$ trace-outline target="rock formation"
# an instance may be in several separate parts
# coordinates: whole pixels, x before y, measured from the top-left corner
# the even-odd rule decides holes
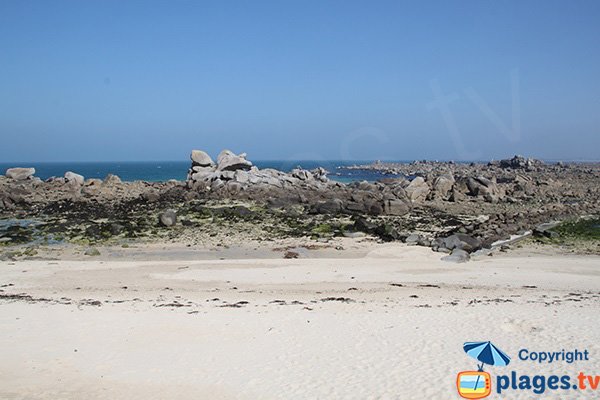
[[[9,168],[8,170],[7,168],[5,175],[6,177],[14,180],[19,181],[25,180],[33,178],[33,177],[35,173],[35,168]]]

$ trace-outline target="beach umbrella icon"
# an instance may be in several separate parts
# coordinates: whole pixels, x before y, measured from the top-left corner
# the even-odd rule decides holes
[[[486,364],[494,366],[507,366],[510,362],[510,358],[502,351],[489,341],[484,342],[466,342],[463,346],[464,351],[471,357],[482,363],[479,366],[479,370],[483,372],[483,365]]]
[[[464,351],[471,357],[482,363],[478,367],[478,371],[483,371],[483,365],[486,364],[494,366],[507,366],[510,362],[510,358],[503,352],[489,341],[484,342],[466,342],[463,346]],[[477,388],[481,375],[478,375],[474,387]]]

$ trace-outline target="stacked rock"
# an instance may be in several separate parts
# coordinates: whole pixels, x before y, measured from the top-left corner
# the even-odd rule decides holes
[[[264,185],[282,188],[287,185],[314,184],[324,183],[328,182],[325,169],[321,168],[312,171],[296,168],[289,174],[270,168],[260,170],[247,159],[246,153],[236,154],[229,150],[224,150],[218,155],[216,164],[207,153],[201,150],[193,150],[190,156],[192,163],[187,176],[187,183],[188,187],[199,190],[215,190],[225,186],[236,191],[251,185]]]

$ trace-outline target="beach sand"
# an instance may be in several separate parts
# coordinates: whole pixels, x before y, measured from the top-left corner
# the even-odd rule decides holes
[[[136,258],[118,257],[0,262],[0,399],[456,399],[455,381],[457,372],[476,369],[476,361],[464,354],[462,344],[467,341],[491,341],[513,358],[509,367],[486,367],[493,377],[499,374],[561,375],[600,374],[600,264],[598,256],[565,255],[525,248],[457,265],[439,260],[443,255],[427,248],[393,244],[364,243],[353,247],[349,240],[344,251],[321,251],[295,259],[274,258],[270,253],[243,258],[243,253],[191,258],[179,251],[139,250]],[[544,364],[519,360],[516,354],[524,348],[534,351],[589,350],[590,361]],[[593,392],[550,390],[540,397],[530,391],[508,390],[501,396],[508,399],[553,398],[569,399],[598,398]]]

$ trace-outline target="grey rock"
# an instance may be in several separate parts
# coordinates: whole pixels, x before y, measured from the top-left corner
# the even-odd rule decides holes
[[[327,182],[328,180],[327,176],[327,172],[324,168],[320,167],[317,168],[311,171],[312,175],[313,175],[314,179],[318,180],[322,182]]]
[[[421,235],[414,233],[412,234],[411,234],[405,239],[405,243],[409,245],[417,245],[422,238]]]
[[[249,182],[250,178],[250,173],[246,171],[242,170],[237,170],[239,171],[235,171],[233,178],[236,182],[243,184]]]
[[[392,215],[400,216],[405,215],[410,212],[410,206],[405,202],[401,200],[385,200],[384,203],[384,210],[385,214]]]
[[[176,224],[177,220],[177,214],[175,210],[169,209],[159,214],[159,221],[161,225],[168,227],[170,227]]]
[[[217,190],[225,186],[225,182],[224,182],[219,178],[217,178],[212,181],[210,185],[211,190]]]
[[[249,170],[252,166],[251,162],[245,159],[245,153],[238,155],[233,154],[230,150],[223,150],[218,157],[218,170],[223,171]]]
[[[232,194],[237,194],[243,190],[243,187],[241,183],[234,181],[228,181],[226,185],[228,192]]]
[[[460,233],[456,233],[444,239],[444,247],[450,250],[456,249],[460,249],[464,250],[468,252],[472,252],[478,249],[482,246],[482,242],[480,240],[466,234]]]
[[[11,179],[20,181],[23,180],[31,179],[35,173],[36,172],[35,168],[10,168],[6,170],[5,175],[7,178],[11,178]]]
[[[530,169],[534,167],[540,166],[544,164],[543,161],[538,160],[530,158],[526,158],[516,154],[513,158],[509,159],[500,160],[499,164],[501,168],[524,169]]]
[[[101,255],[100,251],[96,248],[92,247],[93,248],[88,248],[84,253],[84,255],[89,256],[99,256]]]
[[[496,182],[481,176],[474,178],[467,178],[466,184],[470,194],[473,196],[482,196],[486,201],[494,203],[498,201],[501,197],[499,189]]]
[[[145,192],[141,195],[141,197],[142,199],[149,203],[153,203],[158,201],[160,198],[160,196],[158,192],[154,190],[151,191]]]
[[[223,181],[228,181],[233,179],[236,171],[219,171],[218,175],[220,179],[225,180]]]
[[[429,187],[425,181],[423,177],[415,177],[404,189],[407,196],[413,204],[417,204],[421,203],[425,201],[430,191]]]
[[[73,182],[79,185],[84,185],[85,181],[85,179],[82,175],[75,173],[71,171],[69,171],[64,174],[64,178],[65,178],[67,182]]]
[[[214,165],[214,163],[211,157],[205,152],[201,150],[192,150],[190,157],[194,167],[195,166],[206,167]]]
[[[122,182],[120,178],[116,175],[110,174],[108,174],[105,178],[103,182],[106,185],[110,185],[121,184]]]
[[[344,237],[353,238],[359,238],[364,237],[366,236],[364,232],[354,232],[344,231],[343,234]]]
[[[85,181],[85,185],[88,186],[99,186],[102,184],[102,180],[97,178],[90,178]]]
[[[217,157],[217,164],[220,164],[224,158],[229,157],[236,156],[233,152],[227,149],[225,149],[221,151]]]
[[[442,257],[441,260],[449,262],[461,263],[466,262],[470,260],[470,255],[465,250],[459,249],[453,249],[450,255]]]
[[[305,181],[313,179],[313,175],[307,170],[297,168],[292,170],[290,174],[294,177],[300,180]]]
[[[551,230],[554,228],[560,225],[560,221],[554,221],[552,222],[539,224],[533,229],[533,233],[535,236],[542,237],[546,237],[551,238],[561,236],[556,232]]]
[[[192,168],[192,172],[190,176],[191,180],[196,181],[202,181],[207,180],[214,176],[214,169],[210,167],[207,167],[195,166]]]
[[[439,175],[434,181],[433,186],[433,194],[434,198],[447,199],[449,196],[453,186],[455,182],[453,175],[449,174]]]
[[[318,203],[316,206],[316,211],[321,214],[336,214],[341,212],[343,205],[343,201],[339,199],[333,199]]]

